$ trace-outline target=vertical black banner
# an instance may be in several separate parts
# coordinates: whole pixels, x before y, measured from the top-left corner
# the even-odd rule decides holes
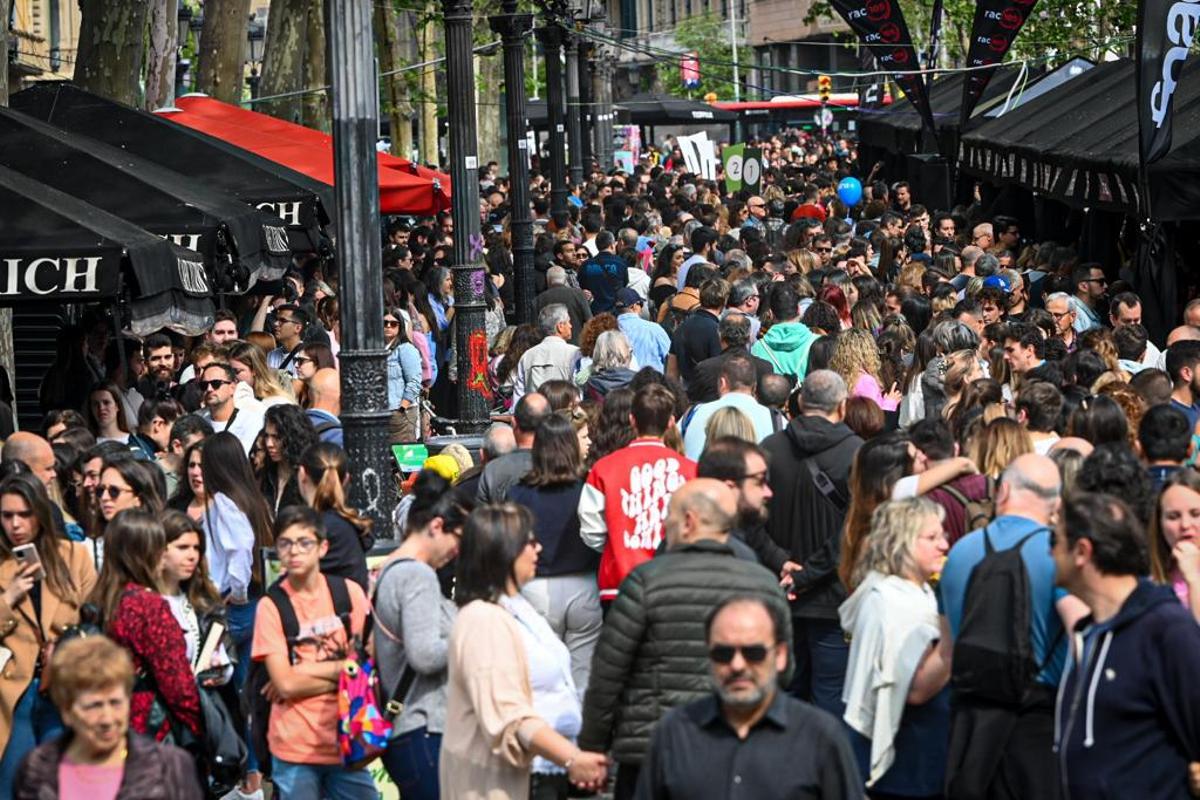
[[[981,96],[1037,2],[1037,0],[977,0],[976,9],[966,61],[967,67],[972,68],[965,81],[960,113],[960,126],[965,125]]]
[[[1200,22],[1200,0],[1140,0],[1137,28],[1137,89],[1141,163],[1143,168],[1166,155],[1172,147],[1172,102],[1178,79]]]
[[[893,78],[919,112],[925,125],[937,141],[925,83],[919,74],[896,74],[903,72],[915,72],[920,70],[920,63],[898,0],[831,0],[831,5],[843,18],[874,57],[880,69],[893,73]]]

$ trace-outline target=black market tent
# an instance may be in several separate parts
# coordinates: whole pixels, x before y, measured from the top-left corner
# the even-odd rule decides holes
[[[280,219],[206,187],[192,179],[98,141],[72,134],[10,109],[0,108],[0,164],[73,196],[199,253],[209,273],[210,284],[218,291],[245,291],[254,278],[269,279],[280,277],[292,261],[286,231]]]
[[[860,143],[874,149],[903,156],[927,151],[922,142],[924,129],[920,116],[908,99],[901,99],[887,107],[877,109],[859,108],[858,131]],[[966,79],[966,73],[959,72],[941,76],[933,81],[929,97],[939,144],[938,151],[949,157],[956,151],[960,132],[959,121],[963,89]],[[1019,67],[1007,66],[998,69],[985,90],[972,115],[973,119],[1007,97],[1021,71]]]
[[[1096,209],[1150,217],[1160,222],[1200,219],[1200,64],[1191,61],[1184,67],[1174,98],[1174,146],[1169,155],[1149,167],[1150,204],[1144,204],[1138,182],[1138,129],[1134,61],[1123,59],[1104,63],[1021,107],[1021,112],[993,119],[964,135],[958,155],[960,169],[1000,184],[1015,184],[1078,209]]]
[[[195,130],[172,123],[159,116],[112,101],[65,82],[40,82],[10,97],[10,107],[75,134],[93,138],[197,180],[209,188],[228,194],[248,204],[281,217],[286,224],[291,248],[295,252],[319,251],[325,238],[320,228],[329,223],[334,200],[332,187],[255,154]]]
[[[90,302],[115,300],[128,308],[132,332],[143,336],[165,327],[196,336],[212,325],[213,307],[207,277],[197,254],[80,200],[0,166],[0,208],[4,208],[0,234],[0,307],[37,302]]]
[[[627,112],[630,124],[651,126],[664,125],[685,125],[732,124],[738,120],[738,114],[703,102],[659,94],[640,94],[618,102],[616,106],[618,110]]]
[[[983,110],[981,116],[992,119],[1016,109],[1069,81],[1095,66],[1095,62],[1082,57],[1075,57],[1034,79],[1020,82],[1009,96],[991,103],[991,107]]]

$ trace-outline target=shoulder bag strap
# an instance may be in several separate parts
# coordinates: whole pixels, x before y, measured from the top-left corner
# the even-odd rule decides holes
[[[825,498],[831,502],[840,511],[844,513],[848,508],[849,503],[837,489],[831,478],[817,466],[814,455],[803,460],[814,484]]]
[[[280,370],[287,370],[288,366],[293,360],[299,351],[305,346],[306,342],[302,342],[294,348],[293,348],[280,364],[278,368]]]

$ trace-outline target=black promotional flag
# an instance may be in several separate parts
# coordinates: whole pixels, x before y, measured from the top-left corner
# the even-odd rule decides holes
[[[967,67],[972,69],[968,73],[964,85],[960,116],[960,127],[965,125],[989,82],[1036,4],[1038,0],[977,0],[976,9],[967,56]]]
[[[1137,28],[1137,45],[1139,56],[1137,64],[1138,112],[1140,135],[1140,156],[1143,167],[1165,156],[1170,150],[1172,138],[1171,108],[1177,81],[1200,22],[1200,3],[1192,0],[1141,0]]]
[[[925,83],[919,74],[896,74],[905,72],[916,73],[920,68],[919,60],[898,0],[831,0],[831,5],[843,18],[875,58],[881,70],[892,72],[896,82],[918,111],[931,134],[936,136]]]

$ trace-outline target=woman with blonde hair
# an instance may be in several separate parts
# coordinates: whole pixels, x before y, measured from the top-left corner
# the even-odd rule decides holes
[[[878,308],[874,302],[860,300],[854,304],[851,310],[851,318],[853,327],[870,332],[873,336],[878,334],[883,324],[883,320]]]
[[[327,533],[328,551],[319,564],[323,575],[337,575],[357,582],[365,591],[369,590],[366,553],[375,542],[371,533],[372,521],[347,505],[345,491],[350,477],[345,452],[334,443],[321,442],[310,446],[301,455],[297,468],[297,478],[300,491],[306,503],[320,514]]]
[[[896,411],[902,396],[894,383],[885,396],[880,380],[881,363],[875,339],[870,332],[859,328],[849,328],[839,335],[828,367],[841,376],[850,390],[849,395],[865,397],[873,400],[885,411]]]
[[[942,362],[944,369],[943,384],[945,396],[945,404],[942,410],[942,417],[950,419],[962,398],[968,385],[984,376],[976,354],[974,350],[959,350],[945,356]]]
[[[1172,586],[1179,600],[1200,623],[1200,472],[1184,467],[1167,478],[1159,494],[1149,530],[1151,576],[1156,583]]]
[[[838,608],[842,626],[851,642],[843,696],[846,700],[845,721],[853,731],[850,738],[870,795],[931,797],[941,796],[949,736],[950,708],[947,687],[950,676],[950,643],[948,633],[940,629],[936,596],[928,581],[939,571],[949,547],[943,528],[944,509],[926,498],[885,501],[873,512],[870,536],[854,568],[855,592]]]
[[[819,267],[820,261],[819,257],[811,251],[806,249],[795,249],[787,252],[787,260],[794,266],[800,274],[807,275]]]
[[[975,440],[975,450],[971,457],[981,473],[993,479],[998,479],[1003,471],[1017,456],[1034,452],[1032,440],[1024,426],[1005,415],[987,422]]]
[[[285,385],[278,371],[269,368],[260,348],[247,342],[236,342],[230,342],[227,348],[228,362],[235,372],[239,382],[249,386],[255,397],[267,407],[282,404],[295,404],[296,400],[289,387]]]
[[[748,415],[739,409],[732,407],[723,407],[714,412],[705,425],[705,442],[712,442],[722,437],[731,436],[756,444],[758,440],[754,425]]]

